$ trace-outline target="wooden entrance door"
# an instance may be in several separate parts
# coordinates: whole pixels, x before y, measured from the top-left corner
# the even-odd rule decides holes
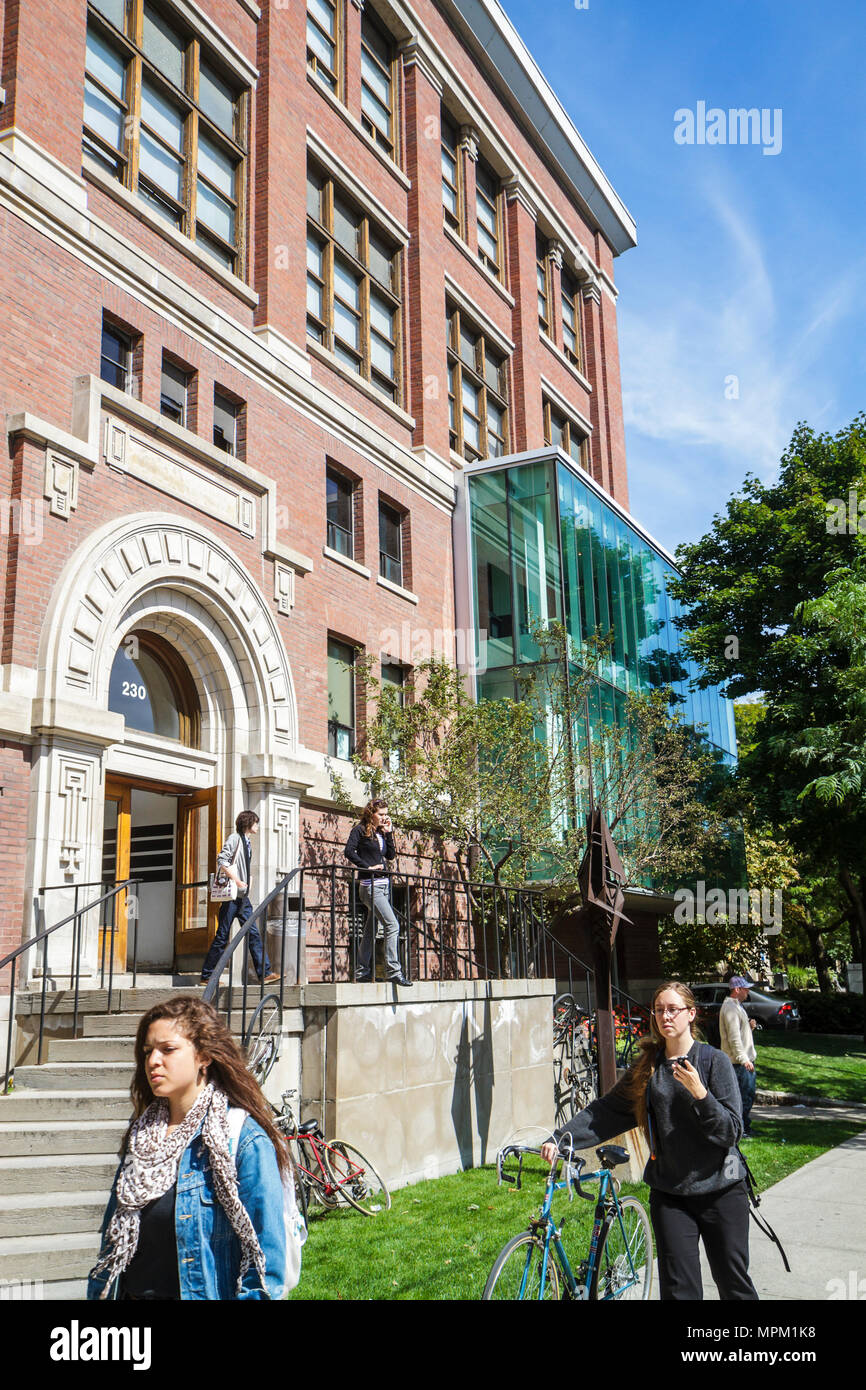
[[[222,843],[218,812],[219,788],[213,788],[178,798],[177,908],[175,930],[175,956],[205,954],[216,932],[219,906],[209,902],[209,877],[215,870],[217,857]]]
[[[131,786],[107,775],[105,784],[104,811],[103,868],[104,892],[130,876],[131,815]],[[100,912],[99,941],[99,961],[102,962],[104,949],[106,969],[109,964],[108,955],[114,921],[114,970],[125,970],[127,955],[127,929],[130,912],[131,897],[126,889],[107,901]]]

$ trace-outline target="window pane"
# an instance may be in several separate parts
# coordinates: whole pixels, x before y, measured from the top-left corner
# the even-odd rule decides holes
[[[461,325],[459,353],[462,361],[474,370],[476,366],[476,336],[465,327]]]
[[[330,37],[333,38],[335,33],[335,11],[333,5],[324,0],[308,0],[308,13],[313,16]]]
[[[395,373],[395,354],[390,344],[373,333],[371,339],[371,358],[372,366],[380,373],[393,380]]]
[[[488,349],[485,351],[485,363],[484,374],[486,383],[491,389],[501,393],[501,383],[502,361]]]
[[[181,151],[183,147],[183,129],[184,123],[182,114],[173,102],[169,101],[155,85],[144,80],[142,84],[142,121],[156,134],[175,150]]]
[[[88,29],[86,45],[86,70],[117,97],[122,99],[124,95],[125,59],[117,51],[92,29]]]
[[[114,103],[100,91],[86,77],[85,84],[85,123],[93,131],[100,136],[110,145],[119,150],[123,148],[123,133],[125,113],[124,109]]]
[[[307,214],[320,222],[322,221],[321,210],[321,181],[315,173],[308,171],[307,178]]]
[[[167,77],[178,87],[184,88],[184,58],[185,40],[178,32],[169,26],[163,17],[149,5],[144,5],[142,44],[144,53],[151,60],[161,73]]]
[[[180,709],[174,687],[161,663],[148,651],[141,649],[135,660],[128,656],[126,647],[120,647],[114,660],[110,677],[108,708],[112,711],[123,715],[129,727],[173,739],[180,738]]]
[[[370,296],[370,315],[371,327],[378,333],[389,340],[394,338],[394,312],[390,304],[373,291]]]
[[[214,417],[213,428],[215,444],[233,455],[236,451],[237,439],[237,426],[238,406],[222,395],[219,391],[215,390],[214,401]]]
[[[337,242],[354,256],[358,255],[361,216],[341,199],[335,196],[334,205],[334,220],[333,233]]]
[[[126,6],[126,0],[91,0],[92,6],[110,20],[118,30],[123,31]]]
[[[391,134],[391,109],[382,103],[370,91],[365,84],[362,88],[362,110],[376,129],[390,142]]]
[[[121,390],[126,391],[130,350],[126,337],[103,325],[101,348],[101,378]]]
[[[328,645],[328,709],[329,719],[350,729],[354,729],[354,684],[353,673],[354,651],[350,646],[329,638]]]
[[[197,221],[209,228],[231,244],[235,242],[235,209],[199,179],[197,183]]]
[[[486,228],[479,221],[478,230],[478,241],[480,253],[487,256],[493,263],[498,263],[498,244],[495,236],[490,234]]]
[[[360,290],[361,278],[359,274],[349,267],[336,256],[334,262],[334,291],[344,302],[357,310],[360,306]]]
[[[387,68],[390,66],[390,54],[388,41],[384,34],[364,15],[362,19],[362,43],[378,60],[381,65]]]
[[[185,424],[188,382],[188,374],[170,362],[164,360],[162,368],[160,409],[162,413],[181,425]]]
[[[361,346],[360,337],[360,317],[342,305],[339,301],[335,301],[334,308],[334,326],[335,332],[344,343],[359,351]]]
[[[235,132],[235,114],[237,97],[235,91],[218,76],[216,72],[201,62],[199,73],[199,106],[226,134],[233,136]]]
[[[164,146],[153,140],[142,128],[140,136],[140,172],[172,196],[176,200],[180,201],[182,192],[182,175],[183,165],[181,160],[167,151]]]
[[[324,38],[316,27],[308,24],[307,35],[307,43],[309,47],[326,70],[333,70],[335,54],[335,47]],[[327,71],[322,76],[328,77]]]
[[[236,161],[200,132],[199,137],[198,164],[199,173],[206,178],[227,198],[233,198],[235,190],[235,177]]]
[[[395,252],[371,231],[369,238],[369,267],[374,278],[381,284],[389,288],[393,286]]]

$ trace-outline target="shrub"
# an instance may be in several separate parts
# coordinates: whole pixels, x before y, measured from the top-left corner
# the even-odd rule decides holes
[[[811,990],[788,989],[785,996],[798,1004],[801,1017],[801,1027],[804,1032],[829,1033],[862,1033],[864,1025],[864,996],[855,994],[843,993],[830,995]]]

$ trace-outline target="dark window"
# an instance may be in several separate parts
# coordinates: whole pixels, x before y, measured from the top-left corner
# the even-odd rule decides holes
[[[551,331],[550,311],[549,262],[546,240],[539,236],[536,241],[536,264],[539,326],[542,331],[549,335]]]
[[[132,341],[131,336],[103,320],[102,330],[100,375],[103,380],[120,390],[126,392],[132,392]]]
[[[355,746],[355,680],[354,676],[355,650],[351,645],[329,637],[328,642],[328,751],[331,756],[345,759],[351,757]]]
[[[239,271],[243,239],[242,210],[249,92],[240,88],[196,34],[146,0],[130,0],[125,4],[94,0],[88,10],[83,150],[168,222],[233,271]]]
[[[180,741],[189,746],[198,746],[200,706],[191,675],[170,644],[156,634],[134,631],[126,637],[116,654],[110,675],[108,707],[111,711],[122,714],[130,728]]]
[[[215,387],[214,398],[213,439],[214,444],[232,456],[238,456],[238,427],[240,406]]]
[[[164,356],[162,366],[160,404],[160,413],[181,426],[188,426],[188,398],[191,374],[176,365]]]
[[[307,195],[308,221],[307,250],[307,335],[330,349],[343,364],[396,401],[399,397],[400,344],[399,249],[378,230],[369,217],[340,192],[330,177],[312,167],[308,172]]]
[[[391,40],[371,15],[366,10],[362,16],[361,41],[361,99],[362,123],[370,135],[392,157],[395,148],[394,131],[394,64]]]
[[[402,531],[403,525],[403,515],[380,500],[379,509],[379,545],[380,557],[379,570],[380,576],[401,587],[403,583]]]
[[[566,416],[548,401],[544,399],[543,404],[544,430],[544,439],[546,444],[558,447],[582,467],[586,468],[585,449],[585,433]]]
[[[353,523],[354,485],[350,480],[333,470],[328,469],[326,475],[327,545],[333,550],[349,558],[354,558],[354,527]]]
[[[503,456],[507,451],[507,402],[505,360],[481,333],[467,321],[460,310],[454,309],[448,314],[448,360],[450,433],[451,447],[467,459]]]
[[[476,183],[478,254],[481,261],[498,277],[500,272],[499,197],[499,181],[491,169],[479,158],[476,168]]]
[[[456,232],[461,233],[461,155],[457,128],[443,111],[441,117],[441,150],[442,194],[445,223]]]
[[[579,368],[581,364],[579,306],[580,302],[577,284],[567,272],[563,270],[561,299],[563,328],[563,347],[566,354]]]

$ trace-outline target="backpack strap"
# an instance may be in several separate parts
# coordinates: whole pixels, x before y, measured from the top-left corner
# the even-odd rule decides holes
[[[746,1183],[750,1204],[750,1215],[754,1220],[759,1229],[778,1247],[786,1272],[791,1273],[790,1265],[785,1251],[776,1233],[766,1218],[758,1214],[757,1208],[761,1205],[761,1198],[757,1184],[746,1159],[738,1144],[736,1150],[745,1169],[746,1177]]]
[[[237,1163],[237,1153],[241,1131],[249,1112],[241,1107],[229,1106],[227,1116],[229,1139],[229,1153]]]

